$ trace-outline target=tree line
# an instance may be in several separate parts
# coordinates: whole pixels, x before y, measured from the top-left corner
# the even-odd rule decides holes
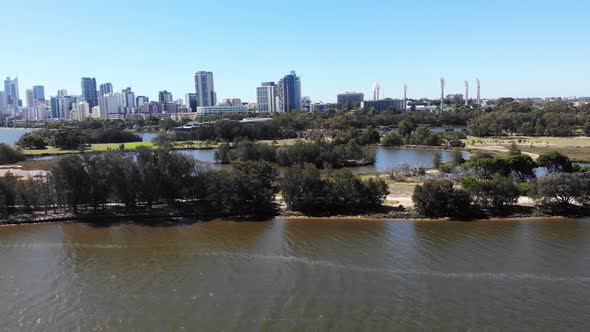
[[[17,212],[48,211],[69,211],[73,213],[102,214],[113,206],[132,212],[155,208],[189,208],[196,213],[223,215],[271,215],[276,213],[275,194],[282,192],[290,208],[297,211],[346,211],[378,208],[387,194],[387,185],[381,180],[361,180],[349,172],[340,172],[333,176],[322,176],[312,164],[294,168],[288,171],[285,180],[279,180],[277,171],[266,161],[240,161],[232,163],[232,168],[213,169],[198,162],[193,158],[170,150],[139,148],[136,152],[112,151],[99,154],[87,154],[67,156],[58,160],[48,176],[23,179],[19,179],[10,174],[0,178],[0,213],[5,215]],[[318,195],[312,205],[304,204],[301,200],[309,201],[311,195]]]
[[[301,141],[297,141],[292,145],[284,146],[280,147],[272,145],[243,140],[232,144],[222,144],[215,154],[215,158],[218,163],[227,164],[237,161],[257,161],[261,160],[287,167],[297,165],[313,164],[318,168],[341,168],[351,166],[357,166],[363,164],[373,164],[375,160],[375,153],[374,149],[358,145],[355,140],[351,140],[346,144],[338,144],[335,142],[328,142],[324,140],[318,140],[311,142]]]
[[[489,136],[523,135],[532,136],[572,136],[578,134],[590,135],[590,107],[578,108],[572,106],[564,102],[559,102],[549,103],[542,108],[535,108],[528,104],[513,101],[500,104],[494,112],[484,113],[473,118],[468,121],[468,129],[473,135],[482,137]]]
[[[111,128],[83,129],[77,127],[64,125],[57,129],[42,129],[29,133],[24,134],[15,144],[24,149],[44,149],[48,146],[52,146],[59,149],[71,150],[80,148],[87,144],[108,143],[142,142],[142,138],[133,132]]]
[[[417,211],[421,214],[430,217],[467,217],[481,214],[481,210],[485,209],[492,214],[500,214],[505,213],[515,206],[521,196],[527,196],[541,204],[542,208],[551,213],[572,213],[590,205],[590,169],[573,164],[568,157],[558,152],[549,152],[542,155],[535,161],[529,156],[514,150],[508,157],[496,157],[485,155],[477,156],[466,161],[454,161],[441,165],[441,170],[450,175],[450,179],[427,180],[424,184],[417,186],[412,197]],[[537,179],[534,171],[539,166],[547,173]]]

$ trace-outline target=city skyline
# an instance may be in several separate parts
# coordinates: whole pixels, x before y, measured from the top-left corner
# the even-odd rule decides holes
[[[492,3],[418,1],[418,3],[373,1],[365,2],[348,1],[315,3],[310,1],[283,4],[266,1],[206,3],[173,0],[166,3],[166,12],[153,3],[130,1],[123,3],[107,0],[87,11],[80,11],[79,4],[72,1],[18,3],[3,4],[3,11],[16,14],[3,16],[5,25],[18,27],[5,40],[15,51],[0,53],[0,77],[19,76],[22,100],[26,89],[36,85],[44,85],[49,96],[59,89],[66,89],[78,95],[79,77],[96,77],[97,82],[111,82],[117,91],[128,86],[153,99],[160,90],[167,90],[179,97],[193,91],[194,71],[202,69],[214,72],[219,100],[236,96],[251,102],[256,101],[256,87],[262,82],[273,80],[295,69],[305,83],[301,94],[315,101],[334,102],[337,94],[348,91],[358,91],[370,97],[373,83],[379,80],[383,97],[402,98],[404,84],[408,85],[408,98],[437,97],[439,89],[438,77],[446,77],[448,93],[461,93],[465,79],[473,85],[476,77],[482,78],[482,98],[513,97],[561,97],[589,95],[585,77],[590,73],[590,51],[584,14],[590,9],[590,4],[569,0],[558,3],[551,1],[524,1],[516,3],[504,0]],[[125,20],[112,19],[111,7],[122,13],[134,13]],[[55,38],[62,40],[61,47],[55,49]],[[296,18],[283,25],[285,16]],[[207,34],[200,32],[200,26],[207,26]],[[42,31],[35,43],[28,42]],[[166,25],[152,23],[166,20]],[[173,52],[169,45],[179,45]],[[52,20],[44,19],[52,12]],[[270,25],[274,29],[260,29]]]

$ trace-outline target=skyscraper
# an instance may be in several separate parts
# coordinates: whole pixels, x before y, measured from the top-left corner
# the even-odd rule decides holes
[[[33,97],[35,102],[43,102],[45,101],[45,97],[44,86],[36,85],[38,86],[33,86]]]
[[[279,103],[278,107],[279,111],[283,112],[287,112],[293,110],[301,110],[301,83],[300,78],[296,75],[295,71],[291,71],[289,75],[283,76],[285,77],[278,82],[278,97]]]
[[[103,96],[108,94],[113,93],[113,87],[111,83],[104,83],[99,86],[100,96]]]
[[[190,112],[196,112],[198,105],[197,97],[196,93],[187,93],[185,97],[187,106]]]
[[[94,78],[83,77],[81,80],[81,95],[82,99],[88,102],[90,108],[94,107],[98,105],[98,101],[97,90],[96,79]]]
[[[136,99],[136,105],[137,107],[141,107],[143,104],[148,103],[149,103],[149,98],[145,96],[137,96]]]
[[[200,71],[195,74],[195,88],[197,99],[197,103],[198,107],[207,107],[214,106],[217,102],[214,86],[213,73],[204,71]]]
[[[4,91],[6,95],[7,104],[8,108],[18,108],[20,99],[19,94],[18,79],[17,77],[13,80],[9,77],[8,76],[4,82],[4,87],[5,87]]]
[[[74,102],[77,102],[76,98],[69,96],[65,95],[63,96],[51,97],[50,103],[51,105],[51,117],[54,119],[58,119],[65,120],[70,118],[70,112],[72,111]]]
[[[263,82],[260,87],[257,87],[257,112],[264,113],[273,113],[277,112],[277,85],[273,82]]]
[[[34,94],[32,89],[27,89],[26,92],[26,103],[27,107],[31,107],[35,106]]]
[[[7,108],[7,99],[6,94],[4,91],[0,91],[0,115],[6,114],[5,113],[5,112]]]
[[[57,91],[58,96],[61,97],[68,96],[69,94],[67,89],[61,89]]]
[[[173,101],[173,97],[172,93],[171,93],[166,90],[159,92],[159,97],[158,99],[160,103],[172,102]]]
[[[130,109],[136,107],[136,104],[135,95],[131,88],[130,87],[126,87],[128,88],[122,90],[121,93],[124,94],[125,98],[125,107]]]

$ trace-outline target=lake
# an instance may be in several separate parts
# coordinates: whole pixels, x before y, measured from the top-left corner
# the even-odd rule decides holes
[[[34,129],[24,128],[0,128],[0,143],[9,144],[7,145],[12,145],[16,143],[20,137],[26,133],[34,131],[32,130]]]
[[[376,147],[376,160],[374,165],[350,168],[355,174],[364,174],[376,172],[384,172],[389,168],[403,163],[407,163],[411,165],[428,167],[432,167],[432,162],[436,153],[441,152],[443,162],[448,161],[452,159],[453,151],[447,150],[423,149],[409,149],[382,147]],[[208,150],[178,150],[179,152],[193,157],[199,161],[212,164],[215,163],[215,148]],[[41,156],[33,158],[33,160],[51,160],[64,156]],[[466,159],[470,156],[465,151],[463,155]]]
[[[229,222],[219,221],[181,226],[92,226],[84,224],[54,224],[0,227],[0,319],[3,331],[46,331],[328,331],[469,330],[558,331],[587,330],[590,313],[590,220],[503,222],[484,221],[467,223],[330,220],[289,221],[278,219],[266,222]]]

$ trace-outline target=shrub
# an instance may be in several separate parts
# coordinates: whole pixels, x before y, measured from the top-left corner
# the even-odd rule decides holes
[[[16,163],[25,160],[25,157],[23,153],[14,149],[7,145],[2,143],[0,143],[0,165],[3,164],[7,164]]]
[[[445,180],[428,180],[422,185],[416,186],[412,198],[417,211],[421,214],[428,217],[455,217],[464,216],[469,210],[471,206],[471,199],[468,193],[464,190],[456,189],[451,181]]]

